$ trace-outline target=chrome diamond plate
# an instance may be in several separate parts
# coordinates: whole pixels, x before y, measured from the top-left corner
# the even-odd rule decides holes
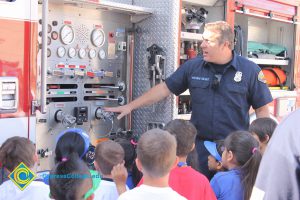
[[[180,1],[168,0],[163,1],[159,0],[148,1],[140,0],[134,0],[134,5],[155,9],[155,13],[150,17],[135,25],[141,29],[141,33],[137,33],[135,39],[134,75],[133,98],[135,99],[150,89],[150,81],[147,77],[148,73],[147,53],[146,49],[153,44],[156,44],[163,48],[166,53],[166,60],[165,65],[167,78],[177,68],[178,52],[179,12],[180,6]],[[175,113],[175,100],[174,96],[171,96],[166,99],[154,105],[139,109],[133,112],[133,130],[138,133],[142,133],[146,131],[148,122],[161,122],[166,123],[172,119]]]

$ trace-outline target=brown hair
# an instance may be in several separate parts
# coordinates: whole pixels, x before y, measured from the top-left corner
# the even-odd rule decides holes
[[[268,135],[270,139],[271,138],[274,131],[277,126],[277,122],[274,120],[270,118],[264,117],[266,118],[258,118],[253,121],[249,127],[249,132],[254,133],[257,135],[260,141],[260,142],[264,142],[266,140],[266,136]]]
[[[35,151],[35,146],[31,141],[26,138],[16,136],[8,139],[4,142],[0,148],[0,162],[1,162],[3,167],[4,167],[11,172],[12,171],[22,162],[29,168],[33,167],[35,163],[34,159]]]
[[[167,131],[176,137],[177,145],[177,153],[176,151],[177,156],[186,156],[190,153],[195,142],[197,131],[195,127],[191,122],[184,120],[178,119],[177,119],[170,121],[163,129]]]
[[[227,22],[223,21],[218,21],[214,22],[205,24],[205,30],[207,30],[219,33],[220,35],[219,40],[218,38],[219,44],[222,44],[227,41],[229,42],[229,46],[232,50],[234,47],[234,34],[232,28]]]
[[[106,175],[110,175],[113,167],[114,166],[122,162],[124,159],[125,154],[123,149],[121,145],[111,140],[107,140],[109,141],[105,141],[98,144],[95,151],[95,160],[97,163],[100,169],[102,174]]]
[[[152,129],[152,130],[145,132],[140,138],[138,142],[137,149],[137,156],[142,165],[143,168],[148,176],[157,178],[162,177],[169,173],[176,159],[176,141],[175,137],[166,131],[159,129]]]

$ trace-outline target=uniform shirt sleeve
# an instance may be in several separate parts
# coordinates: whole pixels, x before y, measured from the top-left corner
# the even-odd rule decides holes
[[[258,66],[256,66],[255,71],[252,75],[251,77],[250,86],[250,100],[249,98],[250,103],[254,109],[257,109],[271,102],[272,102],[273,99],[271,95],[270,91],[266,83],[264,83],[262,79],[264,79],[263,77],[259,77],[259,74],[261,70]]]
[[[167,78],[165,82],[169,90],[174,94],[178,96],[186,90],[188,89],[188,78],[190,67],[191,62],[189,61],[187,61],[176,70],[171,76]]]

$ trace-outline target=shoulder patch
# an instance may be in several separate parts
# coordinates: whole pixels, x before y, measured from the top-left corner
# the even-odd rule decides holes
[[[266,83],[267,82],[263,73],[262,70],[261,70],[258,75],[258,81],[263,82],[261,83]]]

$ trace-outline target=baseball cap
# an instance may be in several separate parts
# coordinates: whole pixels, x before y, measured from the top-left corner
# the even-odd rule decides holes
[[[220,154],[218,153],[217,148],[217,144],[214,142],[208,141],[204,141],[204,145],[208,151],[217,161],[221,161],[222,159]]]

